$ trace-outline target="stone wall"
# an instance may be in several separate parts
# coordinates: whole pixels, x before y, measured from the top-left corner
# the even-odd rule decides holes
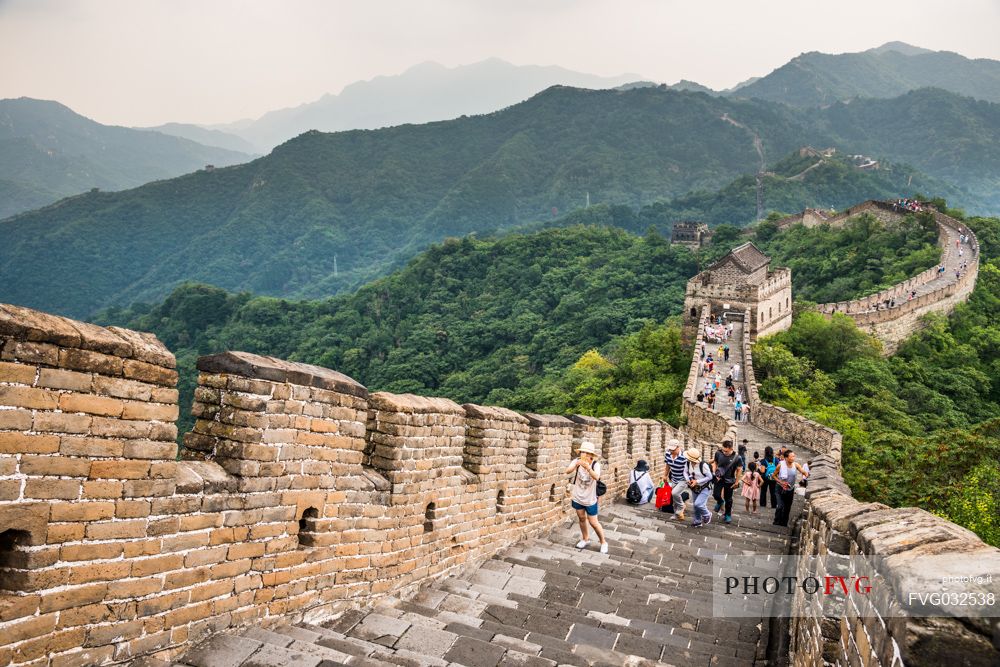
[[[974,533],[917,508],[892,509],[880,503],[862,503],[855,500],[839,474],[839,462],[826,456],[814,460],[806,494],[807,504],[799,526],[796,554],[804,556],[867,556],[884,558],[877,593],[879,600],[893,599],[913,589],[919,591],[938,590],[942,576],[995,576],[1000,570],[1000,550],[983,543]],[[1000,664],[1000,622],[996,619],[921,618],[897,614],[884,616],[863,596],[849,596],[846,611],[824,617],[815,597],[798,593],[790,625],[790,659],[795,667],[811,667],[815,665],[862,665],[873,667],[960,665],[985,667]],[[1000,594],[1000,582],[991,580],[967,585],[966,591]],[[899,582],[907,582],[907,590],[901,590]],[[802,577],[809,573],[803,570],[795,574]]]
[[[799,445],[831,457],[839,463],[842,450],[842,437],[839,432],[788,410],[760,400],[753,364],[752,337],[746,327],[740,344],[744,362],[742,370],[746,387],[745,398],[750,406],[750,421],[755,425],[789,442],[792,447]]]
[[[208,634],[253,623],[265,627],[298,619],[319,621],[387,594],[412,590],[428,579],[483,560],[514,541],[570,518],[565,467],[582,439],[592,439],[601,449],[610,501],[624,493],[628,472],[642,457],[661,475],[665,442],[681,434],[657,420],[521,414],[497,407],[458,404],[445,399],[370,392],[351,378],[327,369],[237,352],[202,357],[193,409],[196,422],[178,461],[176,440],[177,394],[173,356],[152,336],[119,329],[105,329],[24,309],[0,305],[0,664],[68,666],[126,662],[142,654],[168,658]]]
[[[974,233],[963,223],[935,210],[930,208],[939,230],[938,244],[942,251],[941,263],[945,263],[956,252],[949,242],[949,231],[962,230],[972,238],[967,246],[969,267],[959,279],[945,284],[912,300],[907,300],[908,293],[933,281],[939,276],[936,266],[876,294],[850,301],[821,304],[816,307],[819,312],[829,315],[836,312],[844,313],[853,319],[857,326],[879,339],[886,354],[892,353],[901,342],[921,328],[923,315],[933,312],[949,313],[959,303],[964,302],[975,287],[979,266],[979,243]],[[830,220],[828,224],[842,224],[849,218],[865,212],[874,215],[884,222],[898,221],[904,214],[885,202],[870,201],[849,209],[847,213]],[[884,302],[893,300],[897,303],[891,307],[885,307]]]

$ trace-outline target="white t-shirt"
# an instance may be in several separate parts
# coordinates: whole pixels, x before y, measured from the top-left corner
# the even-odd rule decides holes
[[[597,481],[585,470],[578,467],[574,472],[573,483],[571,495],[572,500],[581,505],[589,507],[598,502],[597,493]],[[599,461],[595,461],[591,464],[595,474],[600,478],[601,470]]]

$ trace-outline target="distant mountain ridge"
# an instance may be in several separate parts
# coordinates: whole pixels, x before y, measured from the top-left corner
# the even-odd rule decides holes
[[[309,130],[329,132],[359,129],[369,129],[453,119],[461,116],[490,113],[523,101],[553,85],[563,85],[581,88],[612,88],[642,79],[637,73],[604,77],[553,66],[517,66],[496,57],[472,64],[449,68],[434,62],[420,63],[397,75],[381,76],[347,85],[339,94],[328,94],[315,101],[294,107],[272,111],[249,123],[242,121],[229,125],[214,125],[209,128],[237,135],[254,145],[259,153],[265,153],[275,146]]]
[[[212,146],[242,153],[253,156],[258,152],[254,146],[240,136],[218,130],[208,129],[195,124],[175,123],[167,123],[153,127],[138,127],[134,129],[158,132],[187,139],[206,146]]]
[[[900,42],[890,42],[879,47],[858,53],[830,54],[815,52],[804,53],[765,76],[729,91],[732,95],[780,102],[799,107],[817,107],[857,98],[892,98],[920,88],[933,87],[982,100],[1000,102],[1000,60],[970,59],[953,52],[932,51]]]
[[[250,159],[246,154],[202,145],[182,138],[121,127],[103,125],[77,114],[60,103],[27,98],[0,100],[0,218],[48,204],[60,198],[85,192],[93,188],[120,190],[158,179],[170,178],[212,164],[219,166],[235,164]]]

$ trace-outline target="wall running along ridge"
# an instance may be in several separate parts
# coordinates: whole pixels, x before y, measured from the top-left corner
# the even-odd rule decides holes
[[[910,301],[906,299],[910,291],[932,282],[939,276],[936,266],[876,294],[850,301],[820,304],[815,308],[826,316],[838,311],[851,317],[859,328],[879,339],[886,354],[891,354],[902,341],[922,328],[921,316],[933,312],[950,313],[958,303],[964,302],[975,288],[979,267],[979,244],[974,232],[961,222],[936,210],[932,206],[925,209],[932,214],[938,227],[938,244],[942,251],[941,264],[954,255],[955,249],[949,241],[949,231],[955,233],[960,229],[970,236],[970,243],[966,245],[969,266],[962,276]],[[844,225],[849,219],[867,212],[887,224],[899,222],[907,213],[895,210],[892,204],[872,200],[858,205],[824,223],[835,227]],[[896,298],[895,307],[879,309],[879,304]]]
[[[293,620],[319,621],[392,592],[406,593],[433,577],[485,559],[516,540],[545,531],[569,514],[565,468],[582,439],[592,439],[601,449],[609,501],[624,493],[628,473],[642,457],[662,476],[665,443],[684,435],[659,420],[521,414],[498,407],[458,404],[445,399],[371,392],[347,376],[322,368],[234,351],[201,358],[193,412],[197,420],[177,461],[177,394],[173,355],[152,335],[98,327],[13,306],[0,307],[0,664],[64,667],[126,662],[139,656],[171,657],[208,634],[252,623],[265,627]]]

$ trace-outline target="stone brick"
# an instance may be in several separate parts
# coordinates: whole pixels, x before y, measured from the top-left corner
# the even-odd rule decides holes
[[[62,395],[59,400],[59,409],[65,412],[80,412],[95,415],[120,417],[124,408],[123,403],[120,399],[84,394],[71,393]]]
[[[51,412],[40,412],[35,413],[32,427],[34,431],[56,433],[81,434],[90,432],[93,417],[87,415]]]
[[[54,503],[44,505],[46,512],[46,518],[54,522],[87,521],[93,521],[112,518],[114,514],[114,504],[109,502],[68,502],[64,503]]]
[[[60,558],[65,561],[87,561],[105,559],[113,559],[117,558],[123,554],[124,546],[120,543],[105,543],[97,544],[89,543],[91,544],[67,545],[62,545],[60,553]]]
[[[173,480],[152,480],[143,479],[139,480],[131,480],[124,482],[123,490],[124,497],[129,498],[143,497],[168,496],[174,493],[176,484]]]
[[[32,412],[27,410],[16,409],[14,410],[4,410],[0,411],[0,430],[4,429],[13,430],[30,430],[32,425],[33,417]]]
[[[130,401],[125,401],[122,419],[128,419],[162,421],[174,422],[178,416],[178,406],[176,405]]]
[[[144,439],[149,438],[152,430],[152,425],[148,422],[105,417],[93,417],[90,431],[92,435],[99,437],[130,439]]]
[[[150,463],[146,461],[116,460],[104,460],[102,461],[94,461],[90,470],[90,478],[95,479],[142,479],[148,476],[150,467]]]
[[[54,366],[58,364],[60,350],[56,345],[26,341],[9,340],[3,347],[2,356],[3,360],[10,360]]]
[[[21,460],[20,467],[20,472],[25,475],[32,476],[53,476],[86,477],[89,472],[91,464],[89,460],[57,456],[42,456],[24,455]]]
[[[60,591],[48,592],[43,597],[40,604],[40,612],[44,614],[50,612],[99,602],[103,600],[107,592],[107,584],[101,584],[75,587]]]
[[[146,577],[148,578],[122,580],[109,582],[108,599],[131,599],[144,597],[161,591],[163,586],[162,580],[157,577]]]
[[[123,373],[126,378],[147,382],[168,387],[175,387],[177,380],[177,371],[137,360],[124,360]]]
[[[57,614],[47,614],[35,617],[12,623],[4,628],[4,639],[6,644],[12,644],[36,637],[43,636],[54,631],[56,624]]]
[[[146,537],[146,531],[147,521],[143,519],[95,523],[89,524],[86,529],[86,535],[87,539],[99,540],[109,540]]]
[[[169,554],[137,561],[133,564],[132,577],[143,577],[164,572],[180,569],[183,565],[183,555],[179,554]]]
[[[17,500],[20,496],[21,488],[21,481],[17,479],[12,479],[10,480],[0,480],[0,500],[7,501]]]
[[[90,393],[93,385],[94,376],[89,373],[81,373],[69,370],[61,369],[48,369],[44,368],[39,370],[39,376],[37,384],[40,387],[76,391],[84,393]]]
[[[114,499],[123,497],[123,483],[119,481],[97,481],[89,480],[83,482],[83,497],[90,499]]]
[[[14,407],[44,410],[55,410],[58,406],[59,396],[55,392],[45,389],[8,385],[0,385],[0,405]]]
[[[62,349],[59,354],[58,365],[63,368],[89,373],[98,373],[104,375],[113,376],[122,375],[123,362],[121,358],[93,351],[78,349]]]
[[[48,544],[59,544],[67,542],[83,540],[84,534],[84,525],[77,523],[67,523],[63,524],[50,524],[48,527],[48,532],[46,540]]]
[[[58,439],[58,453],[69,456],[103,457],[108,458],[121,458],[124,448],[123,442],[119,440],[73,436],[63,436]]]
[[[0,362],[0,382],[17,384],[30,385],[34,384],[37,368],[32,365],[18,363],[4,362]]]
[[[123,449],[123,457],[130,459],[146,459],[171,460],[175,458],[177,449],[176,443],[172,442],[156,442],[148,440],[125,441]]]
[[[60,442],[59,436],[51,435],[43,435],[25,434],[13,432],[0,432],[0,454],[16,454],[23,453],[46,454],[59,452]]]
[[[129,577],[132,569],[132,563],[124,561],[118,562],[91,564],[70,568],[69,579],[69,584],[73,585],[101,581],[114,581]]]
[[[0,622],[7,622],[28,616],[33,616],[39,607],[40,601],[40,595],[34,595],[19,596],[9,595],[4,595],[0,597]]]
[[[76,499],[80,497],[81,484],[79,480],[41,479],[29,479],[25,482],[24,491],[25,498],[50,499]]]
[[[114,377],[110,377],[98,375],[94,377],[93,392],[100,395],[118,398],[145,401],[150,400],[153,387],[148,383]]]

